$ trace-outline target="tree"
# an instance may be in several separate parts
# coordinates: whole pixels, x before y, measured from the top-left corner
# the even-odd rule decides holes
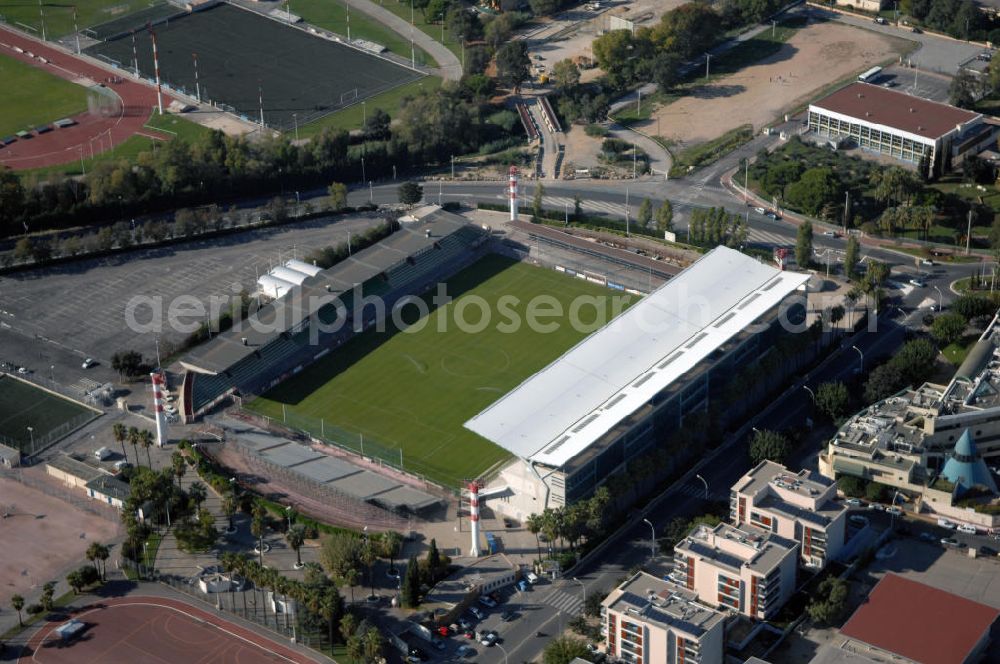
[[[859,244],[857,238],[852,235],[848,238],[845,252],[844,267],[846,279],[853,280],[857,275],[857,268],[859,248]]]
[[[430,542],[426,559],[431,583],[438,581],[442,566],[441,556],[436,544],[436,539],[432,538]]]
[[[364,634],[362,638],[364,654],[366,661],[371,662],[376,662],[381,656],[384,644],[380,631],[374,627],[370,627]]]
[[[528,55],[526,42],[522,40],[505,43],[496,53],[496,63],[499,82],[504,86],[511,89],[516,93],[522,81],[529,77],[530,60]]]
[[[540,562],[542,558],[539,535],[542,530],[543,523],[541,515],[537,514],[531,514],[526,518],[525,523],[527,529],[536,537],[536,545],[538,560]]]
[[[364,648],[362,639],[355,635],[351,635],[346,642],[346,653],[353,663],[356,663],[364,657]]]
[[[371,537],[367,537],[360,551],[360,562],[367,568],[369,579],[371,593],[369,598],[376,597],[374,589],[374,568],[378,558],[378,545]]]
[[[451,0],[428,0],[423,10],[426,21],[432,23],[442,22],[444,18]]]
[[[637,212],[637,222],[644,228],[652,228],[652,219],[653,215],[652,210],[652,203],[648,198],[644,198]]]
[[[125,442],[128,438],[128,431],[126,426],[121,422],[115,422],[112,428],[112,433],[114,440],[120,444],[122,449],[124,459],[127,463],[128,459],[125,447]]]
[[[423,189],[421,185],[416,182],[409,181],[400,185],[398,189],[398,196],[399,202],[411,207],[419,202],[423,197]]]
[[[338,533],[326,538],[320,551],[320,561],[324,569],[341,585],[347,585],[351,587],[353,602],[353,589],[360,577],[362,543],[360,539],[351,535]]]
[[[543,199],[545,190],[544,185],[539,182],[535,186],[532,204],[532,215],[531,219],[532,223],[541,223],[541,219],[543,210]]]
[[[387,112],[380,108],[376,108],[373,112],[366,117],[364,123],[362,131],[364,139],[374,141],[389,139],[391,118]]]
[[[401,592],[401,598],[404,606],[410,608],[414,608],[418,606],[420,601],[420,586],[421,584],[419,563],[414,555],[409,560],[403,582]]]
[[[949,103],[960,108],[968,109],[973,107],[978,100],[982,95],[982,85],[979,80],[978,76],[973,74],[969,70],[962,68],[956,74],[953,78],[949,90]]]
[[[557,62],[553,67],[551,74],[551,80],[556,89],[561,93],[563,93],[577,86],[580,80],[580,71],[578,66],[570,59],[564,59]]]
[[[546,16],[555,12],[559,8],[560,4],[559,0],[529,0],[529,5],[533,14],[536,16]]]
[[[887,499],[890,489],[888,486],[875,481],[869,481],[865,488],[865,498],[871,502],[883,502]]]
[[[296,568],[301,568],[303,564],[301,560],[301,548],[305,541],[305,528],[300,524],[295,524],[284,533],[286,540],[290,547],[295,551],[297,559]]]
[[[850,397],[848,389],[844,383],[837,381],[825,382],[819,385],[816,391],[816,400],[818,409],[835,422],[846,413],[850,402]]]
[[[17,612],[18,616],[19,625],[23,627],[22,616],[22,609],[24,608],[25,602],[24,597],[18,594],[14,594],[11,598],[11,607]]]
[[[177,481],[178,489],[181,485],[181,480],[186,472],[187,464],[183,455],[176,451],[171,454],[171,461],[172,471]]]
[[[140,465],[137,449],[140,442],[140,432],[138,428],[134,426],[130,426],[127,431],[128,442],[132,445],[137,465]]]
[[[860,478],[848,475],[841,475],[837,480],[837,485],[844,494],[849,497],[862,497],[865,492],[865,482]]]
[[[76,569],[67,574],[66,579],[67,582],[73,590],[75,595],[80,593],[84,585],[83,577],[79,569]]]
[[[398,572],[395,567],[394,559],[399,554],[403,543],[403,537],[399,532],[393,531],[385,531],[380,538],[381,550],[381,555],[390,559],[390,564],[389,573]]]
[[[756,465],[765,460],[770,460],[781,464],[791,452],[791,445],[788,439],[780,432],[766,430],[756,430],[750,443],[749,452],[752,464]]]
[[[251,532],[258,540],[258,547],[259,563],[263,568],[263,554],[264,550],[263,541],[263,536],[266,531],[266,509],[264,505],[260,500],[255,500],[252,507],[251,524]]]
[[[880,401],[896,393],[907,384],[899,368],[890,362],[876,368],[870,373],[864,387],[865,400],[870,403]]]
[[[228,523],[228,530],[232,531],[234,527],[233,524],[233,517],[236,511],[237,505],[237,498],[230,492],[228,492],[222,496],[221,504],[224,515],[227,517]]]
[[[202,505],[207,498],[207,490],[205,485],[200,482],[196,481],[191,484],[188,490],[189,497],[194,504],[194,508],[196,512],[200,511]]]
[[[154,435],[150,430],[144,429],[139,432],[138,439],[139,444],[144,448],[147,454],[147,462],[150,469],[152,468],[151,462],[150,449],[155,440]]]
[[[982,318],[991,317],[995,312],[996,308],[989,298],[968,294],[960,296],[950,304],[950,310],[954,313],[960,315],[966,319],[972,321],[978,318]]]
[[[847,582],[839,578],[831,576],[826,578],[821,582],[806,609],[810,619],[820,625],[837,625],[846,613],[849,588]]]
[[[665,199],[657,212],[657,220],[656,225],[658,231],[662,232],[673,231],[673,211],[671,202]]]
[[[551,640],[546,646],[543,652],[543,660],[544,664],[568,664],[577,658],[585,658],[591,656],[585,641],[572,637],[565,636]]]
[[[939,342],[940,345],[946,346],[959,340],[967,327],[967,322],[965,318],[958,313],[950,312],[939,315],[936,317],[932,324],[930,332],[932,337]]]
[[[579,221],[583,218],[582,201],[579,194],[574,194],[574,220]]]
[[[328,187],[328,197],[330,207],[335,211],[340,211],[347,207],[347,186],[338,182],[333,182]]]
[[[341,618],[339,625],[341,636],[344,641],[355,635],[358,627],[358,622],[356,617],[351,613],[346,613]]]
[[[447,11],[445,15],[445,24],[448,32],[458,38],[461,43],[468,41],[477,37],[480,31],[480,24],[461,3],[455,1]]]
[[[800,268],[805,269],[810,265],[813,249],[813,231],[811,222],[807,221],[798,227],[795,250],[795,259],[797,264]]]
[[[842,188],[839,181],[831,169],[823,167],[817,167],[806,170],[796,182],[790,183],[786,189],[786,200],[793,206],[809,215],[818,216],[826,204],[837,204],[842,198]]]
[[[43,584],[43,590],[40,599],[40,603],[45,611],[51,611],[54,607],[54,601],[55,581],[50,581]]]

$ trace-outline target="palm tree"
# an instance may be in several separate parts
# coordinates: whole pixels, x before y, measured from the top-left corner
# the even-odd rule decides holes
[[[364,654],[364,649],[362,640],[356,636],[352,636],[347,639],[346,646],[347,656],[355,663],[362,659]]]
[[[94,566],[98,571],[102,581],[106,580],[106,565],[103,563],[108,559],[110,554],[108,546],[98,542],[92,542],[89,546],[86,552],[86,557]]]
[[[341,582],[350,586],[351,594],[351,603],[355,603],[354,588],[358,583],[360,574],[356,568],[349,568],[345,573]]]
[[[377,661],[382,652],[383,646],[383,641],[380,633],[377,628],[372,627],[367,630],[362,638],[363,642],[364,655],[367,661]]]
[[[133,446],[134,454],[137,466],[139,465],[137,447],[139,443],[140,435],[138,428],[134,426],[130,426],[127,431],[127,441]]]
[[[251,533],[258,538],[258,549],[260,565],[263,566],[263,536],[266,530],[266,509],[261,502],[256,501],[253,506],[252,510]]]
[[[171,462],[173,473],[177,480],[177,485],[179,489],[181,486],[181,480],[186,472],[187,463],[184,456],[175,450],[171,456]]]
[[[154,434],[148,430],[142,430],[139,434],[139,443],[145,448],[147,455],[147,459],[150,469],[152,468],[150,454],[149,450],[155,439]]]
[[[115,422],[112,429],[112,434],[116,442],[120,444],[122,449],[124,460],[128,463],[128,459],[125,447],[125,442],[128,437],[128,431],[125,425],[120,422]]]
[[[369,599],[375,598],[374,587],[374,566],[378,558],[377,544],[369,537],[365,542],[361,550],[360,555],[362,563],[368,568],[368,573],[371,591]]]
[[[303,565],[301,559],[301,548],[305,540],[305,529],[301,524],[296,524],[286,532],[285,537],[290,547],[296,552],[297,556],[296,569],[300,569]]]
[[[346,641],[352,636],[354,636],[358,626],[357,618],[351,613],[346,613],[341,618],[339,626],[340,632],[343,640]]]
[[[207,498],[207,488],[200,482],[196,481],[191,484],[188,490],[188,494],[190,498],[195,504],[195,513],[199,512],[202,504],[204,503]]]
[[[390,558],[390,564],[389,573],[397,575],[399,574],[395,567],[394,562],[395,556],[399,554],[403,542],[403,538],[401,534],[395,531],[388,531],[383,533],[380,540],[381,546],[381,552],[383,556]]]
[[[540,546],[539,534],[542,530],[543,521],[541,516],[537,514],[531,514],[526,518],[525,523],[528,529],[536,538],[536,545],[539,563],[542,558]]]
[[[228,530],[231,531],[234,529],[233,522],[233,517],[235,513],[237,504],[236,498],[231,493],[227,493],[222,498],[222,509],[228,520]]]
[[[18,614],[19,625],[23,627],[22,616],[22,610],[24,607],[25,602],[24,597],[18,594],[14,594],[11,598],[11,605]]]

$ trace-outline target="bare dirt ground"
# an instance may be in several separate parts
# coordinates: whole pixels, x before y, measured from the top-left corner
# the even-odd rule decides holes
[[[97,541],[107,544],[118,536],[120,526],[116,522],[88,512],[43,491],[7,477],[0,477],[0,530],[0,540],[4,545],[4,553],[0,558],[0,606],[8,607],[11,596],[17,593],[31,599],[47,581],[60,579],[68,568],[86,563],[84,553],[91,542]],[[19,471],[36,476],[45,472],[41,467]],[[83,490],[79,490],[80,499],[87,500]]]
[[[783,112],[806,102],[821,89],[856,72],[862,71],[902,52],[904,42],[875,32],[839,24],[824,22],[811,24],[796,32],[778,53],[732,74],[691,90],[689,95],[657,110],[650,119],[637,125],[643,132],[656,134],[658,117],[661,135],[682,147],[687,147],[708,141],[746,123],[751,123],[756,131],[765,127]]]

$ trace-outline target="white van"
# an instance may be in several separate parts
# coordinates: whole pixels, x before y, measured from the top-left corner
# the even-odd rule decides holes
[[[539,577],[533,572],[529,571],[525,576],[525,577],[530,584],[535,585],[539,581]]]
[[[958,526],[957,530],[963,533],[973,535],[977,534],[977,529],[973,525],[963,524]]]
[[[944,518],[939,518],[937,521],[937,525],[946,528],[950,530],[954,530],[957,526],[955,524]]]
[[[103,461],[112,456],[112,452],[106,447],[102,447],[94,452],[95,457],[100,461]]]

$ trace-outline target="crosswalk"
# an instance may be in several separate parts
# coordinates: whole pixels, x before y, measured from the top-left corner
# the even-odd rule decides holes
[[[794,243],[790,237],[777,234],[778,233],[764,231],[754,228],[751,221],[748,237],[750,244],[771,246],[775,247],[790,246]]]
[[[674,490],[675,492],[696,498],[706,498],[706,493],[704,487],[700,484],[686,484]],[[714,501],[723,501],[728,500],[729,494],[721,494],[717,492],[708,492],[708,499]]]
[[[584,212],[610,215],[624,217],[625,211],[624,204],[601,201],[581,200],[581,207]],[[569,197],[553,196],[543,196],[543,206],[547,209],[568,211],[569,215],[573,215],[575,208],[575,200]],[[630,203],[630,213],[633,217],[642,199],[637,198],[634,203]]]
[[[541,601],[563,612],[574,615],[581,612],[583,607],[583,602],[579,592],[572,593],[561,590],[554,590]]]

